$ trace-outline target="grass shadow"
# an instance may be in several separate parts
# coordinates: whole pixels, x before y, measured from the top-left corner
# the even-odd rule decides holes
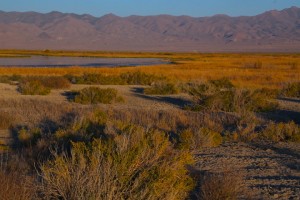
[[[177,107],[182,108],[187,105],[191,104],[191,101],[188,100],[181,97],[177,95],[164,95],[166,96],[158,95],[147,95],[143,94],[144,88],[133,88],[131,91],[135,93],[134,95],[137,97],[139,97],[145,99],[159,102],[171,104]]]
[[[288,110],[278,109],[276,110],[271,112],[261,113],[260,115],[266,119],[271,120],[275,122],[288,122],[293,121],[297,124],[300,125],[300,112]]]
[[[65,97],[66,97],[67,100],[71,102],[74,102],[75,96],[79,93],[75,91],[66,91],[60,94]]]
[[[279,100],[291,102],[296,103],[300,103],[300,99],[298,98],[293,98],[281,97],[277,99],[279,99]]]

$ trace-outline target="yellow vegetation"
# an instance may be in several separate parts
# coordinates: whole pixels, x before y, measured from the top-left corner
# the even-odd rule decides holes
[[[277,88],[281,87],[283,83],[298,81],[300,80],[300,56],[297,54],[232,54],[227,53],[221,54],[181,53],[152,53],[112,52],[89,52],[57,51],[33,51],[1,50],[0,57],[10,56],[31,55],[63,56],[106,57],[129,57],[133,58],[150,57],[154,57],[169,60],[171,64],[158,65],[154,66],[125,67],[119,68],[76,67],[62,68],[35,68],[37,67],[27,68],[16,67],[8,68],[0,68],[0,75],[10,75],[14,74],[23,75],[63,75],[67,74],[80,75],[87,73],[115,74],[115,75],[127,72],[138,71],[159,75],[163,75],[174,81],[184,82],[191,81],[199,81],[223,78],[224,77],[229,78],[237,87],[259,88],[263,87],[270,88]]]

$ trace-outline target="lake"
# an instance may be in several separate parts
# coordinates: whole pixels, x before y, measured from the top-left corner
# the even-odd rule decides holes
[[[141,66],[154,65],[165,64],[170,63],[161,59],[155,58],[107,58],[85,57],[66,57],[44,56],[32,56],[30,57],[24,57],[4,58],[0,58],[0,66],[5,67],[69,67],[73,66],[90,67],[112,67],[133,66]]]

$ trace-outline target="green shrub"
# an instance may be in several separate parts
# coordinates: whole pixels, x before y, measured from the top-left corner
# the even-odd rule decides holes
[[[46,95],[50,93],[51,92],[50,88],[46,87],[38,80],[24,80],[18,84],[18,90],[21,94],[26,95]]]
[[[110,139],[106,140],[98,139],[89,144],[79,143],[73,143],[70,156],[66,154],[60,155],[54,155],[54,160],[47,162],[41,166],[41,170],[42,186],[40,191],[42,195],[49,199],[154,199],[183,199],[187,198],[189,192],[194,186],[192,179],[188,175],[186,165],[194,163],[191,155],[186,151],[181,151],[175,150],[169,140],[163,133],[155,131],[145,132],[142,128],[131,126],[124,126],[122,130],[117,130],[110,134]]]
[[[289,83],[284,87],[283,88],[281,91],[281,95],[287,97],[298,97],[299,99],[300,95],[300,82],[295,82],[293,83]]]
[[[288,123],[277,123],[279,124],[274,123],[270,123],[259,135],[261,139],[263,139],[274,142],[300,142],[300,127],[296,124],[294,122],[290,122]]]
[[[123,101],[122,97],[117,96],[117,90],[111,88],[103,89],[95,87],[89,87],[83,89],[76,94],[75,95],[74,102],[84,104],[95,104],[99,103],[110,104],[114,102],[119,102]]]
[[[160,95],[177,94],[178,92],[178,90],[175,85],[171,83],[161,82],[157,82],[150,87],[151,88],[146,88],[144,89],[144,93],[150,95]]]

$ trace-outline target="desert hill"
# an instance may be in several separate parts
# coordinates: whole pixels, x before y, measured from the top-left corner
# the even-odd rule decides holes
[[[212,51],[216,52],[229,51],[251,51],[300,52],[300,8],[293,7],[279,11],[275,10],[270,11],[254,16],[248,16],[232,17],[225,15],[217,15],[209,17],[198,17],[161,15],[153,16],[136,16],[120,17],[113,14],[109,14],[98,18],[87,14],[81,15],[67,13],[53,12],[45,14],[33,12],[6,12],[0,11],[0,49],[7,49],[15,48],[20,49],[60,49],[83,50],[120,50],[143,51],[194,51],[207,52]]]

